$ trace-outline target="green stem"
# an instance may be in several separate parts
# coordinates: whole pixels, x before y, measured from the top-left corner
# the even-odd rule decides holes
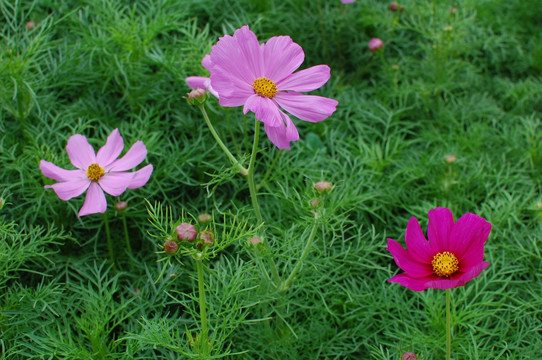
[[[198,276],[199,302],[200,311],[201,327],[200,340],[199,338],[200,347],[202,351],[204,356],[209,356],[208,331],[205,296],[203,264],[201,259],[195,259]]]
[[[260,122],[255,118],[255,129],[253,145],[252,152],[250,159],[247,180],[248,178],[249,189],[253,207],[259,225],[263,222],[260,211],[259,205],[257,199],[257,192],[254,180],[255,164],[255,160],[257,152],[258,146],[260,127]]]
[[[446,289],[446,360],[450,360],[451,358],[451,314],[450,307],[451,309],[450,300],[450,289]]]
[[[317,225],[315,222],[312,229],[307,242],[301,256],[297,262],[294,268],[287,279],[283,283],[281,286],[280,291],[284,291],[287,290],[294,278],[297,274],[301,267],[303,262],[307,256],[310,250],[311,246],[316,234],[317,229]]]
[[[224,144],[220,138],[218,134],[211,123],[207,113],[203,104],[198,106],[199,107],[208,126],[212,134],[219,145],[233,164],[238,168],[242,175],[246,175],[249,171],[241,165],[238,161],[231,153]]]
[[[104,212],[104,221],[106,232],[107,241],[109,254],[111,262],[115,267],[115,258],[114,254],[112,241],[111,239],[109,223],[108,218],[107,212],[108,211]]]
[[[123,213],[121,216],[122,219],[125,236],[126,246],[126,250],[128,254],[128,256],[130,260],[130,269],[132,270],[134,269],[133,254],[132,250],[129,236],[128,231],[127,223],[125,214]]]

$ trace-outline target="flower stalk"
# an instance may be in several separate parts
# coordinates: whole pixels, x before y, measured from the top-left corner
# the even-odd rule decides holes
[[[208,330],[206,308],[205,292],[204,285],[204,279],[203,262],[201,258],[195,260],[198,277],[199,303],[200,310],[201,330],[199,338],[200,349],[204,356],[209,356]]]
[[[446,289],[446,360],[450,360],[451,358],[451,307],[450,300],[451,296],[450,293],[450,289]]]
[[[133,254],[130,242],[128,231],[126,216],[123,212],[121,216],[121,217],[123,225],[125,237],[126,247],[126,251],[128,255],[130,263],[130,269],[132,270],[134,269]]]
[[[255,131],[254,135],[253,146],[249,164],[248,175],[247,177],[249,186],[250,194],[253,207],[256,218],[259,224],[263,222],[257,198],[257,192],[254,180],[255,164],[255,160],[258,148],[259,137],[260,127],[260,122],[255,118]]]
[[[111,263],[115,266],[115,258],[113,248],[113,246],[110,233],[109,221],[108,217],[107,212],[104,212],[104,222],[106,233],[108,249],[109,254]]]

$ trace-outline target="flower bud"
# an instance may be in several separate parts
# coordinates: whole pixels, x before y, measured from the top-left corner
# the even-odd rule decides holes
[[[399,12],[404,12],[405,11],[405,7],[403,6],[401,6],[399,10],[401,11]]]
[[[173,254],[177,252],[178,248],[178,244],[173,240],[167,240],[164,245],[164,251],[169,254]]]
[[[2,209],[4,205],[4,201],[1,197],[0,199],[0,209]]]
[[[412,352],[407,352],[402,355],[402,360],[417,360],[417,356]]]
[[[204,103],[207,99],[208,95],[206,90],[202,89],[194,89],[188,94],[187,101],[190,105],[200,105]]]
[[[451,7],[449,10],[450,15],[454,15],[457,13],[458,9],[455,7]]]
[[[398,4],[396,2],[392,2],[389,7],[390,11],[394,12],[397,11]]]
[[[214,234],[210,231],[202,231],[200,234],[200,239],[203,240],[203,244],[208,246],[212,246],[214,241]]]
[[[182,223],[176,227],[177,237],[180,241],[186,240],[191,242],[195,240],[197,236],[197,232],[195,228],[192,224],[188,223]]]
[[[445,156],[445,161],[450,164],[452,164],[456,162],[457,158],[455,155],[449,154]]]
[[[369,43],[369,49],[371,52],[375,52],[381,49],[383,46],[384,45],[382,40],[378,38],[372,38]]]
[[[209,223],[212,219],[211,215],[207,213],[203,213],[198,216],[198,221],[203,224]]]
[[[322,193],[331,191],[332,187],[332,185],[330,182],[326,181],[320,181],[315,184],[314,187],[318,192]]]
[[[539,208],[542,208],[542,201],[540,201],[535,205]]]
[[[321,200],[317,198],[312,198],[314,199],[311,199],[309,203],[310,203],[311,206],[316,208],[317,207],[321,204],[320,203]]]
[[[115,209],[118,211],[122,211],[126,209],[127,207],[127,203],[123,201],[120,201],[115,204]]]
[[[28,21],[25,26],[27,26],[25,27],[29,30],[33,30],[35,28],[36,24],[32,21]]]
[[[254,237],[250,239],[249,240],[249,244],[251,244],[255,246],[263,241],[262,240],[260,237]]]

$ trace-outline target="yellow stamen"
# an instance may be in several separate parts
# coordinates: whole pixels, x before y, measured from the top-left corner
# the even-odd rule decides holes
[[[264,77],[260,77],[253,82],[253,87],[256,94],[266,97],[271,98],[275,96],[278,90],[275,83],[271,80],[268,79]]]
[[[432,264],[433,269],[434,273],[438,276],[444,277],[448,277],[454,274],[459,268],[459,263],[457,257],[453,254],[449,252],[445,251],[445,252],[438,253],[433,257]]]
[[[105,171],[103,167],[96,163],[92,163],[94,164],[89,165],[86,171],[86,174],[89,179],[93,181],[98,181],[105,173]]]

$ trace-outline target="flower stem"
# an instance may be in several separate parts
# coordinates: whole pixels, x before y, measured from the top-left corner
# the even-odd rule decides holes
[[[115,265],[115,258],[114,254],[112,241],[111,239],[109,223],[108,218],[107,212],[108,211],[104,212],[104,221],[106,233],[108,248],[110,259],[114,267]]]
[[[257,199],[257,192],[254,180],[255,164],[255,160],[257,152],[258,146],[260,127],[260,122],[255,118],[255,129],[253,145],[252,152],[250,160],[247,179],[248,179],[249,189],[253,207],[258,223],[260,224],[263,222],[260,211],[259,205]]]
[[[315,237],[317,229],[317,224],[315,223],[310,233],[309,238],[301,255],[294,268],[286,280],[281,284],[280,291],[284,291],[287,290],[294,278],[297,274],[301,267],[303,262],[307,256],[311,247],[313,241]]]
[[[199,341],[201,350],[204,356],[209,356],[208,331],[206,309],[205,295],[204,284],[204,279],[203,264],[201,259],[197,259],[195,260],[198,276],[199,302],[200,311],[201,329],[200,337]]]
[[[218,134],[212,125],[209,118],[207,113],[203,104],[198,106],[199,107],[208,126],[212,134],[219,145],[233,164],[238,168],[242,175],[246,175],[249,171],[241,165],[238,161],[231,153],[224,144],[220,138]]]
[[[132,270],[134,269],[133,254],[130,242],[130,240],[128,232],[126,217],[124,213],[121,216],[123,224],[124,231],[126,244],[126,250],[128,254],[129,260],[130,258],[130,269]]]
[[[450,289],[446,289],[446,360],[450,360],[451,358],[451,314],[450,307],[451,309],[450,300]]]

